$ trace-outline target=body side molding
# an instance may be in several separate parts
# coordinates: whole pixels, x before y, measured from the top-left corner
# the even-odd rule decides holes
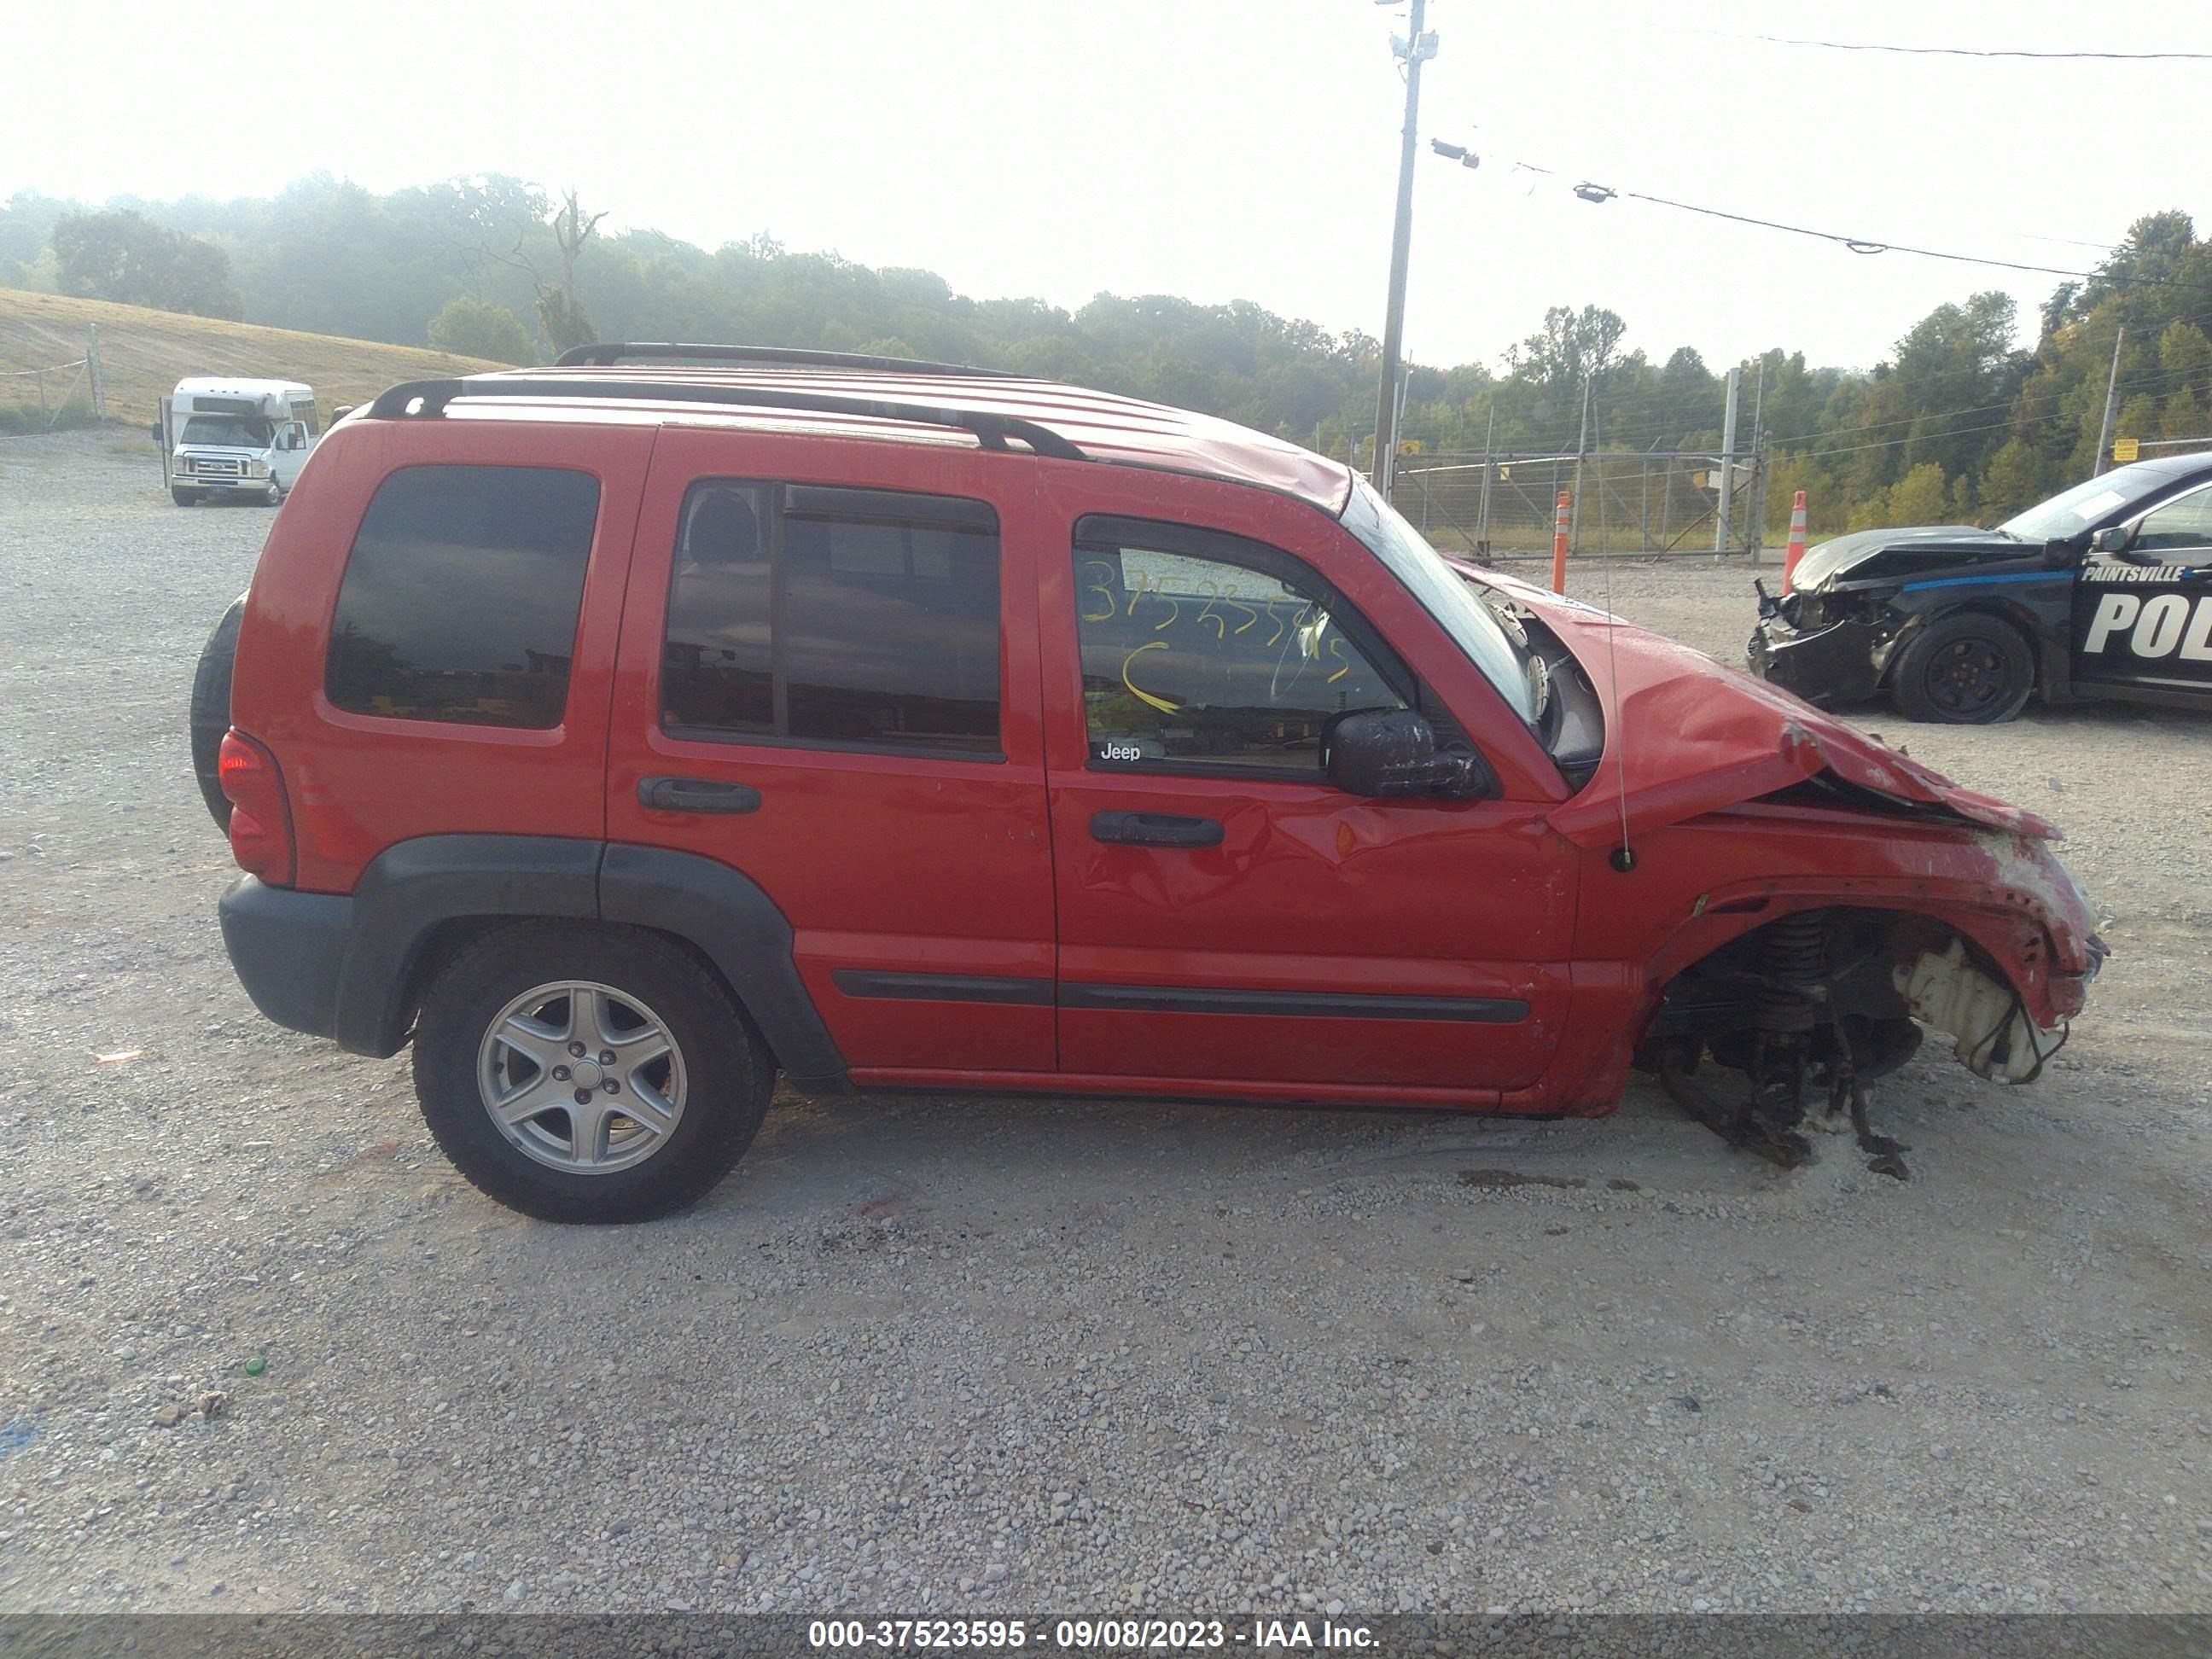
[[[838,968],[832,971],[833,982],[846,995],[867,999],[994,1003],[1026,1006],[1051,1006],[1054,1000],[1053,981],[1045,978],[884,971]]]
[[[1171,986],[1141,986],[1062,981],[1057,990],[1061,1008],[1215,1014],[1456,1021],[1492,1024],[1515,1024],[1529,1017],[1529,1005],[1522,1000],[1247,989],[1218,989]]]

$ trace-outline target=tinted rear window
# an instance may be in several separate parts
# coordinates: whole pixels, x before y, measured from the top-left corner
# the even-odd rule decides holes
[[[403,469],[385,480],[370,504],[352,550],[336,611],[327,662],[326,690],[333,704],[353,712],[445,722],[536,728],[553,727],[562,719],[599,491],[595,478],[579,471],[539,468],[427,466]]]
[[[688,735],[760,738],[817,746],[996,755],[1000,750],[1000,544],[994,512],[980,501],[901,492],[714,479],[695,484],[688,494],[671,585],[662,686],[664,726]]]

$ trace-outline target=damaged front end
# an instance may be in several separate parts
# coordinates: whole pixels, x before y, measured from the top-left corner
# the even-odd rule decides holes
[[[1632,1062],[1659,1073],[1678,1102],[1735,1145],[1794,1164],[1808,1152],[1801,1128],[1814,1107],[1850,1120],[1879,1167],[1902,1176],[1901,1150],[1868,1124],[1865,1084],[1906,1062],[1929,1030],[1945,1033],[1961,1062],[1984,1079],[2029,1082],[2056,1048],[2106,954],[2089,902],[2051,849],[2061,832],[2039,814],[1962,786],[1776,686],[1722,669],[1709,658],[1601,614],[1583,616],[1533,592],[1527,601],[1567,643],[1611,708],[1606,749],[1588,784],[1547,815],[1550,829],[1591,854],[1613,902],[1584,909],[1577,955],[1631,964],[1637,999]],[[1748,1097],[1723,1103],[1699,1074],[1706,1060],[1745,1075]],[[1856,625],[1799,597],[1792,613],[1823,629]]]
[[[1778,597],[1767,594],[1761,582],[1753,582],[1759,595],[1759,618],[1746,651],[1746,665],[1754,676],[1820,705],[1858,703],[1872,700],[1878,693],[1908,620],[1890,605],[1888,591],[1794,592]]]

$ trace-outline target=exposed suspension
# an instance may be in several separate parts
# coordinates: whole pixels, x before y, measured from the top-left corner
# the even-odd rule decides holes
[[[1805,1117],[1808,1085],[1824,1083],[1831,1115],[1848,1114],[1863,1150],[1875,1155],[1870,1169],[1905,1180],[1901,1144],[1872,1132],[1850,1036],[1832,1000],[1828,915],[1817,910],[1796,913],[1771,924],[1759,934],[1757,956],[1747,966],[1757,987],[1752,1003],[1749,1052],[1740,1060],[1752,1083],[1752,1098],[1731,1112],[1691,1079],[1700,1043],[1670,1043],[1661,1053],[1661,1079],[1676,1103],[1733,1145],[1790,1168],[1810,1158],[1811,1146],[1798,1130]]]
[[[1824,915],[1819,911],[1799,912],[1771,925],[1762,935],[1759,970],[1762,981],[1757,1005],[1756,1032],[1749,1072],[1754,1088],[1753,1112],[1769,1133],[1784,1135],[1803,1121],[1808,1074],[1819,1039],[1832,1029],[1826,1007],[1827,956]]]

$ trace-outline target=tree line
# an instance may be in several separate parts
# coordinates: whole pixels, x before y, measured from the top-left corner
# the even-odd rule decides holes
[[[1030,299],[974,300],[924,269],[865,267],[830,253],[793,252],[764,234],[708,250],[653,230],[602,233],[599,212],[509,176],[457,179],[381,195],[319,173],[265,198],[117,199],[97,208],[21,192],[0,210],[0,283],[525,363],[591,337],[732,341],[957,361],[1054,377],[1206,411],[1368,465],[1379,344],[1362,331],[1335,332],[1243,301],[1209,307],[1169,295],[1100,295],[1073,312]],[[2118,434],[2146,440],[2206,438],[2212,417],[2212,245],[2177,210],[2142,217],[2087,280],[2063,283],[2039,310],[2034,345],[2020,349],[2014,302],[1993,290],[1939,306],[1911,326],[1870,371],[1809,366],[1802,353],[1777,347],[1744,362],[1739,443],[1749,446],[1754,389],[1772,469],[1766,498],[1771,528],[1785,522],[1793,490],[1806,489],[1820,529],[1921,522],[1996,522],[2091,471],[2118,334]],[[1626,323],[1612,310],[1559,306],[1498,363],[1411,368],[1402,434],[1426,452],[1713,449],[1722,438],[1723,370],[1685,345],[1659,360],[1626,345]]]

